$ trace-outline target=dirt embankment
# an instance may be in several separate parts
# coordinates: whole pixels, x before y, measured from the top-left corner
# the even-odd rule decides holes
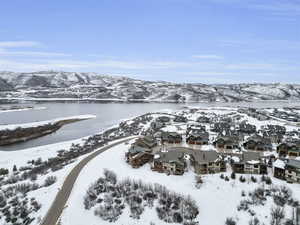
[[[71,123],[83,120],[86,120],[84,119],[65,119],[67,120],[63,120],[52,123],[49,123],[44,125],[33,127],[27,127],[25,128],[19,127],[13,130],[5,129],[7,130],[1,130],[0,133],[0,146],[8,145],[13,144],[20,142],[24,142],[33,139],[50,134],[56,131],[65,125]]]

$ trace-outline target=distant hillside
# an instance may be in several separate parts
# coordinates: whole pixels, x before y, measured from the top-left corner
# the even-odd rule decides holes
[[[231,84],[217,85],[195,84],[180,84],[168,82],[156,82],[139,80],[123,77],[111,76],[107,76],[94,73],[84,73],[41,71],[43,72],[24,73],[4,72],[0,72],[0,97],[25,98],[70,98],[83,99],[81,98],[121,101],[151,101],[174,102],[229,102],[244,101],[267,100],[300,100],[300,84]]]

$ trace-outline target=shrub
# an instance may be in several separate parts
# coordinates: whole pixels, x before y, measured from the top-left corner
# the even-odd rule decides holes
[[[266,177],[265,180],[265,182],[267,185],[271,185],[272,183],[272,181],[270,177]]]
[[[256,218],[254,218],[249,221],[249,225],[260,225],[260,223],[258,219],[259,218],[254,217]]]
[[[251,176],[251,181],[254,183],[258,182],[257,181],[257,179],[253,176]]]
[[[225,222],[225,225],[236,225],[236,223],[234,219],[232,218],[227,218]]]
[[[244,183],[246,181],[245,177],[241,176],[240,175],[240,179],[239,177],[240,182]]]
[[[0,168],[0,175],[7,175],[9,172],[9,170],[4,168]]]
[[[236,175],[233,171],[231,174],[231,179],[236,179]]]
[[[271,213],[271,220],[270,225],[279,225],[281,224],[283,219],[284,219],[285,215],[283,208],[277,207],[276,208],[272,208]]]
[[[198,190],[200,188],[203,183],[202,177],[200,176],[195,176],[195,186]]]
[[[51,185],[55,183],[57,179],[56,176],[49,176],[45,179],[44,186],[46,187]]]
[[[224,174],[221,174],[220,177],[222,179],[224,179]]]
[[[225,181],[229,181],[230,180],[227,175],[225,178]]]

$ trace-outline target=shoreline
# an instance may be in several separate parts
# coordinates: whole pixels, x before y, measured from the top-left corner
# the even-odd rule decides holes
[[[88,115],[77,116],[73,117],[57,119],[50,121],[44,121],[33,123],[22,124],[10,125],[4,125],[0,126],[0,146],[9,145],[24,142],[44,136],[55,132],[61,128],[65,125],[72,123],[81,121],[93,118],[96,116]]]

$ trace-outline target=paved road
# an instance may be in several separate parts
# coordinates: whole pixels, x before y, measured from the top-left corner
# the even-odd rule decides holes
[[[47,214],[40,225],[56,225],[57,222],[61,214],[70,195],[74,184],[81,171],[87,163],[88,163],[94,158],[103,152],[115,146],[125,142],[134,138],[136,137],[130,137],[124,140],[120,141],[119,141],[113,144],[108,145],[99,149],[83,159],[73,168],[66,178],[64,182],[53,203]]]

